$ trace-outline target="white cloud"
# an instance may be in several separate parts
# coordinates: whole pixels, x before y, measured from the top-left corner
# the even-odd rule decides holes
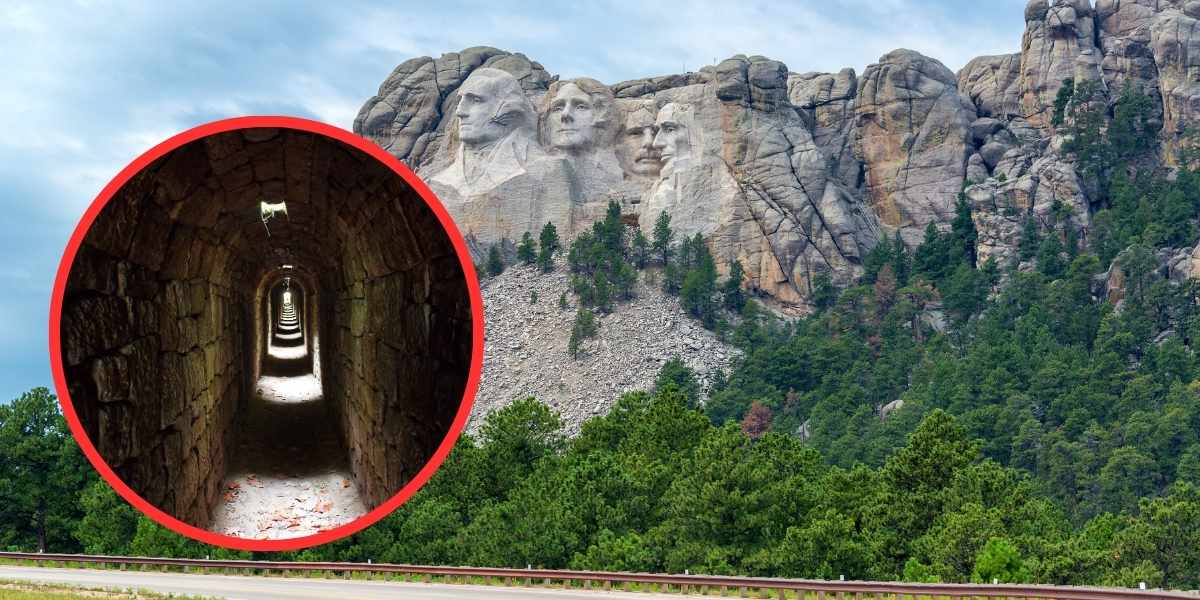
[[[288,96],[296,99],[308,111],[324,122],[344,128],[349,129],[366,96],[353,95],[341,90],[337,90],[321,79],[307,74],[293,74],[284,89]]]

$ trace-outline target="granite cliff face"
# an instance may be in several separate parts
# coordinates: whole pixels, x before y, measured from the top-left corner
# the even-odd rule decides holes
[[[775,59],[740,55],[690,73],[606,84],[589,79],[562,80],[523,55],[484,47],[401,63],[362,109],[353,128],[416,169],[438,193],[480,256],[491,246],[552,222],[568,237],[590,226],[610,201],[618,201],[629,220],[648,230],[661,213],[668,213],[676,232],[705,235],[721,270],[739,260],[752,287],[766,293],[780,310],[806,311],[814,274],[827,272],[841,285],[860,275],[863,256],[882,237],[896,234],[915,247],[928,224],[945,227],[960,191],[970,200],[979,233],[980,257],[1013,260],[1025,220],[1070,219],[1085,239],[1093,208],[1087,189],[1051,120],[1055,98],[1065,79],[1094,83],[1110,103],[1127,81],[1152,97],[1162,125],[1161,160],[1171,164],[1185,125],[1200,113],[1200,0],[1032,0],[1027,4],[1020,53],[974,58],[956,75],[937,60],[907,49],[890,52],[861,72],[797,73]]]

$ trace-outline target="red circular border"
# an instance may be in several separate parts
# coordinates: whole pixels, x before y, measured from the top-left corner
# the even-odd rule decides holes
[[[405,165],[377,145],[346,130],[313,120],[283,116],[248,116],[221,120],[198,126],[178,134],[151,148],[118,173],[102,190],[86,211],[70,238],[58,268],[50,304],[49,347],[53,378],[65,417],[76,440],[89,460],[102,476],[120,495],[153,520],[175,532],[208,544],[248,551],[278,551],[297,550],[337,540],[361,530],[375,523],[399,507],[424,485],[449,454],[466,423],[476,394],[482,367],[484,332],[482,299],[477,275],[464,239],[444,207],[426,184]],[[124,483],[99,454],[83,429],[69,396],[62,361],[60,338],[62,305],[66,282],[81,242],[102,209],[128,180],[155,160],[188,143],[216,134],[247,128],[279,128],[300,130],[332,138],[366,153],[387,166],[415,190],[437,217],[452,243],[463,270],[471,302],[473,341],[469,375],[457,414],[448,432],[429,461],[398,493],[365,515],[347,524],[309,536],[276,540],[252,540],[208,531],[183,522],[152,505]]]

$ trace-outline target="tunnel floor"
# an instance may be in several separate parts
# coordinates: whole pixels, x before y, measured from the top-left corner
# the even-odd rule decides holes
[[[340,441],[335,424],[325,406],[320,380],[313,374],[298,326],[290,327],[287,314],[275,331],[254,398],[247,407],[228,472],[222,483],[221,492],[210,529],[224,534],[253,539],[276,539],[306,536],[345,524],[366,513],[366,507],[351,474],[347,451]]]

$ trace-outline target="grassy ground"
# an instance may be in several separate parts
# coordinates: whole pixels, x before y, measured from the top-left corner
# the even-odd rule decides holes
[[[60,585],[34,583],[19,581],[0,580],[0,600],[160,600],[169,598],[179,600],[205,600],[192,596],[164,595],[142,590],[121,592],[96,588],[78,588]]]
[[[841,597],[835,593],[819,594],[787,591],[780,597],[778,590],[734,587],[723,589],[719,586],[693,586],[683,589],[676,585],[629,583],[613,583],[609,589],[597,581],[590,584],[579,581],[545,580],[534,578],[528,581],[524,577],[502,578],[489,578],[474,576],[435,576],[416,574],[369,572],[343,572],[317,571],[167,567],[132,565],[127,570],[220,575],[229,575],[383,581],[420,583],[482,585],[604,591],[608,589],[616,591],[680,594],[681,596],[708,597],[767,598],[783,600],[953,600],[949,598],[932,596],[906,597],[889,594],[872,595],[848,593]],[[63,600],[81,598],[116,598],[157,599],[166,597],[143,592],[141,596],[100,596],[60,595],[5,596],[4,582],[0,579],[0,600]],[[0,565],[31,567],[79,568],[86,569],[114,569],[110,566],[83,562],[32,561],[0,559]]]

